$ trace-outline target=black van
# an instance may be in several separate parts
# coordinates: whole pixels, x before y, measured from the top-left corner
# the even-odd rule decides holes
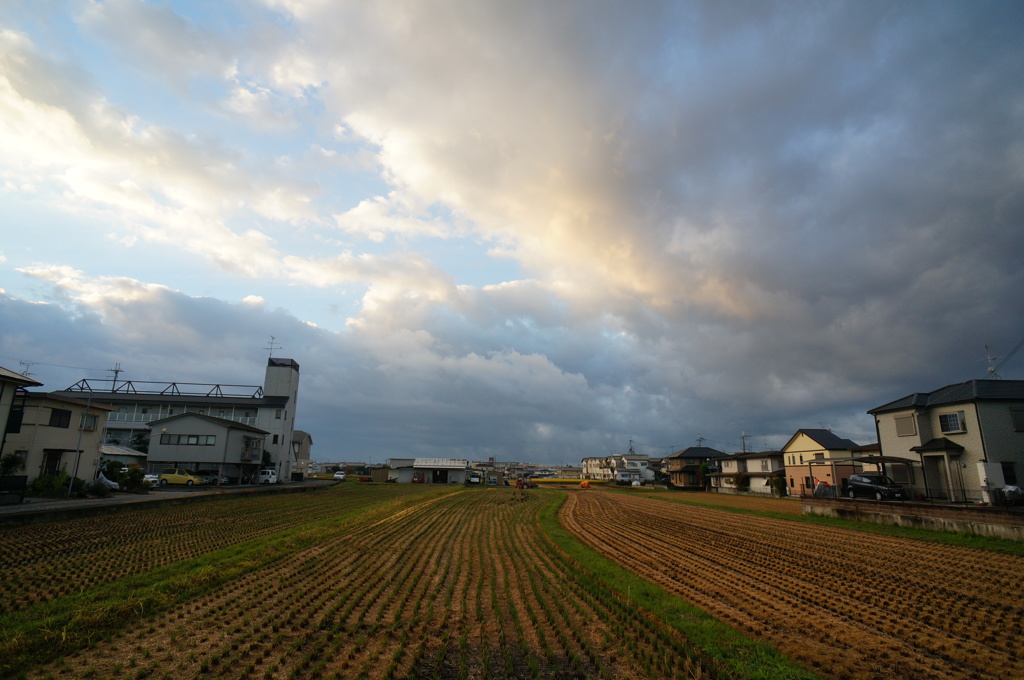
[[[876,500],[907,500],[908,496],[903,487],[896,483],[890,478],[880,473],[863,473],[850,476],[847,481],[848,486],[847,491],[848,497],[852,499],[858,497],[872,497]]]

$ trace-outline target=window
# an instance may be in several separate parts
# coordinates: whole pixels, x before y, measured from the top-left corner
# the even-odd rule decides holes
[[[952,413],[939,415],[940,431],[945,434],[956,433],[961,433],[966,431],[963,411]]]
[[[164,433],[160,435],[160,445],[187,445],[194,446],[198,445],[209,446],[215,445],[216,441],[216,435],[198,435],[176,434],[168,434]]]
[[[794,488],[795,486],[794,482],[794,478],[790,478],[789,480],[789,484],[790,488]]]
[[[1010,410],[1013,430],[1019,432],[1024,431],[1024,407],[1011,407]]]
[[[1018,484],[1016,471],[1014,462],[1001,462],[1002,471],[1005,485],[1015,486]]]
[[[81,425],[82,429],[90,431],[96,430],[97,426],[98,419],[96,415],[88,415],[83,412],[81,419]]]
[[[53,408],[50,414],[49,426],[64,428],[69,428],[71,419],[71,410],[59,409]]]
[[[279,435],[275,434],[274,433],[272,440],[272,444],[278,444]]]
[[[903,416],[899,416],[895,418],[896,434],[901,437],[908,436],[912,436],[917,434],[915,420],[913,415],[907,415]]]

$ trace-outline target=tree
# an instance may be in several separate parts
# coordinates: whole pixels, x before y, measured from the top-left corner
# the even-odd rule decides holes
[[[21,456],[20,456],[15,453],[9,453],[0,458],[0,476],[8,476],[20,471],[24,468],[24,461]]]
[[[149,432],[134,433],[129,442],[129,447],[141,452],[148,453],[149,442],[150,438]]]

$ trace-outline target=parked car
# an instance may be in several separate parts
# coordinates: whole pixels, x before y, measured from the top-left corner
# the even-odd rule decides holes
[[[260,470],[259,473],[258,482],[261,484],[276,484],[278,481],[277,474],[275,470]]]
[[[847,494],[849,498],[864,497],[872,497],[876,500],[908,500],[908,495],[904,488],[885,475],[878,473],[864,473],[849,476]]]
[[[479,474],[470,474],[467,480],[469,484],[481,484],[481,479]]]
[[[163,470],[159,477],[159,485],[164,486],[170,484],[177,484],[190,486],[204,483],[204,479],[195,473],[186,470],[173,468],[169,468]]]
[[[346,477],[346,473],[343,471],[336,471],[333,476],[333,479],[336,480],[340,481],[344,481]]]
[[[198,474],[205,478],[207,484],[218,484],[218,473],[215,471],[200,471]],[[220,478],[220,484],[228,484],[230,481],[226,475],[222,475]]]
[[[148,482],[152,485],[158,485],[160,482],[160,475],[156,473],[148,473],[143,476],[144,481]]]

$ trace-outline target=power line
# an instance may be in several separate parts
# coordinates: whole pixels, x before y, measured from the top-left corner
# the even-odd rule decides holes
[[[1012,357],[1016,354],[1017,351],[1021,349],[1022,346],[1024,346],[1024,338],[1022,338],[1012,350],[1004,357],[992,368],[990,372],[994,374]]]
[[[87,367],[72,366],[31,360],[29,361],[23,361],[15,357],[5,356],[0,356],[0,359],[13,361],[17,361],[21,364],[32,366],[33,365],[47,366],[86,371],[102,373],[110,369],[100,369]]]

